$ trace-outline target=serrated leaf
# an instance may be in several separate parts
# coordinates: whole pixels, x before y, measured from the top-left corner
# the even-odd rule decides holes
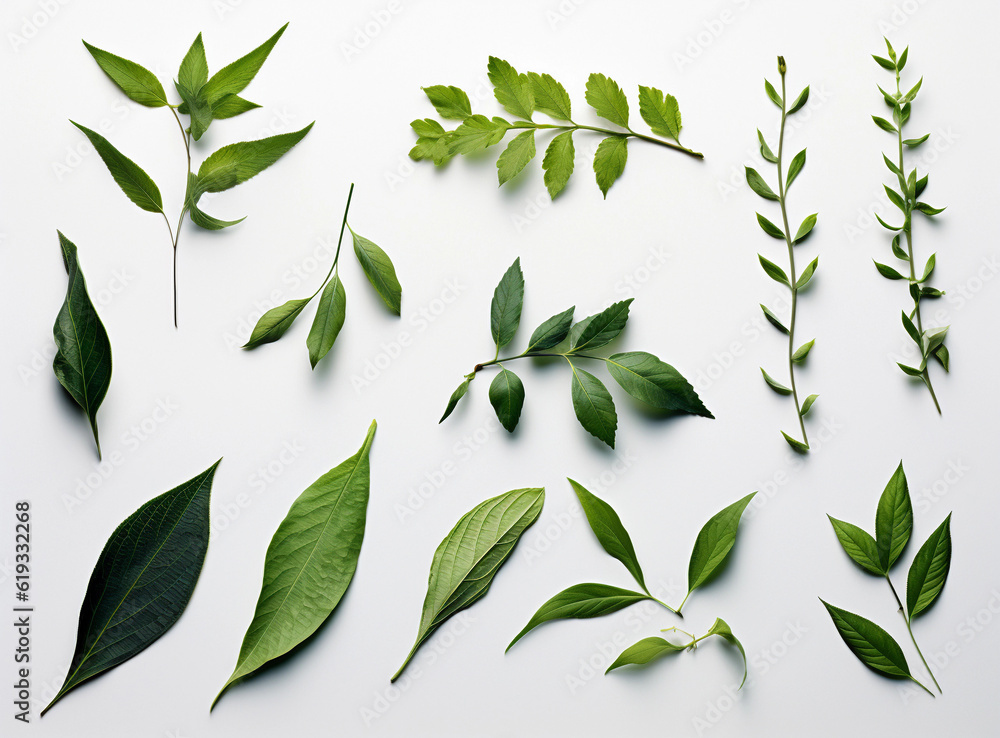
[[[287,23],[262,44],[247,54],[216,72],[205,84],[202,89],[205,96],[212,105],[230,95],[235,95],[243,90],[254,78],[267,58],[272,49],[284,32],[288,25]]]
[[[776,156],[775,156],[766,142],[761,131],[757,129],[761,155],[766,161],[777,164],[778,160]]]
[[[525,395],[523,384],[518,376],[501,365],[499,372],[491,383],[489,390],[489,398],[500,422],[508,432],[513,432],[517,425],[523,406]]]
[[[679,141],[679,134],[682,127],[681,116],[677,101],[674,96],[662,92],[656,88],[646,87],[639,85],[639,94],[640,115],[654,133],[659,136]]]
[[[255,672],[267,663],[288,653],[314,633],[336,608],[354,576],[364,537],[370,486],[369,454],[377,425],[373,420],[362,445],[357,453],[319,478],[295,500],[272,538],[265,557],[262,586],[254,615],[244,637],[235,669],[213,702],[212,707],[233,683]]]
[[[828,516],[836,535],[844,550],[853,561],[867,571],[875,575],[883,576],[887,573],[881,562],[878,547],[874,538],[864,530],[850,523]]]
[[[178,82],[186,88],[196,92],[208,81],[208,67],[201,33],[199,33],[183,59],[178,72]]]
[[[817,221],[817,214],[815,213],[806,217],[801,224],[793,240],[793,245],[799,243],[807,238],[811,233]]]
[[[346,315],[346,294],[339,274],[336,270],[324,288],[320,298],[315,316],[306,341],[311,366],[314,370],[316,365],[328,354],[335,342],[344,323]]]
[[[571,121],[571,103],[570,98],[564,87],[549,74],[539,74],[532,72],[527,72],[534,100],[535,109],[546,114],[555,119],[565,121]]]
[[[570,331],[570,341],[573,353],[585,350],[592,350],[606,345],[616,338],[624,328],[628,319],[630,306],[634,298],[630,298],[626,300],[614,303],[601,312],[588,317],[576,324]]]
[[[174,625],[188,604],[200,574],[209,542],[211,488],[217,462],[203,473],[144,504],[121,523],[105,544],[89,581],[81,608],[76,646],[65,681],[42,715],[74,687],[128,660],[148,647]]]
[[[901,649],[898,644],[883,628],[860,616],[841,609],[821,600],[826,608],[845,643],[860,661],[871,669],[884,675],[895,678],[910,678],[909,669]]]
[[[787,335],[789,332],[788,328],[783,324],[771,310],[762,304],[759,304],[768,322],[783,333]]]
[[[477,114],[469,117],[450,134],[448,138],[449,150],[451,154],[468,154],[483,150],[498,143],[503,139],[510,127],[509,123],[501,118],[495,117],[491,120],[485,116]]]
[[[641,640],[624,650],[607,669],[605,674],[626,665],[643,665],[665,655],[677,653],[685,650],[687,646],[674,644],[661,637],[654,636],[641,639]]]
[[[134,162],[119,151],[101,135],[77,123],[69,121],[85,134],[107,167],[115,181],[130,200],[144,211],[162,213],[162,199],[159,189],[150,177]]]
[[[494,94],[499,103],[511,114],[527,120],[531,119],[535,106],[531,85],[527,75],[518,73],[509,63],[496,57],[490,56],[488,63],[488,78],[494,86]]]
[[[767,80],[765,79],[764,83],[765,87],[765,91],[770,100],[779,108],[783,108],[783,102],[781,96],[776,91],[772,84]]]
[[[610,374],[631,396],[656,408],[663,410],[682,412],[709,418],[715,418],[705,406],[692,386],[675,368],[647,352],[626,352],[614,354],[605,361]]]
[[[593,166],[598,184],[605,198],[609,189],[623,173],[627,160],[627,138],[618,136],[609,136],[601,141],[596,151]]]
[[[454,86],[435,85],[422,88],[439,115],[445,119],[463,120],[472,115],[471,105],[468,95],[461,89]]]
[[[537,351],[544,351],[553,348],[565,340],[569,332],[575,308],[572,307],[551,317],[545,321],[532,333],[525,353]]]
[[[83,40],[84,45],[107,76],[132,100],[147,107],[161,107],[169,104],[163,86],[152,72],[138,64],[93,46]]]
[[[698,534],[690,558],[688,574],[688,594],[707,583],[722,569],[736,541],[740,520],[745,509],[757,493],[753,492],[722,510],[707,521]]]
[[[439,424],[445,420],[454,411],[459,401],[465,396],[475,373],[465,376],[463,382],[455,389],[450,398],[444,413],[439,421]]]
[[[622,563],[643,590],[647,591],[642,570],[637,558],[632,541],[615,510],[607,503],[593,494],[573,480],[569,479],[570,484],[580,502],[583,511],[591,528],[605,552]]]
[[[788,278],[784,271],[778,266],[758,253],[758,257],[761,265],[766,274],[774,280],[789,287],[790,285]]]
[[[790,115],[797,112],[807,103],[809,96],[809,86],[807,86],[799,95],[793,103],[787,114]]]
[[[583,428],[614,449],[617,417],[612,397],[602,382],[594,376],[570,363],[572,370],[572,400],[575,413]]]
[[[303,298],[290,300],[278,306],[267,311],[258,321],[254,328],[248,341],[242,348],[247,349],[252,349],[258,346],[278,340],[291,326],[294,321],[312,298]]]
[[[377,245],[368,239],[357,234],[349,228],[352,235],[355,254],[371,284],[382,299],[386,306],[396,315],[400,315],[401,305],[401,287],[393,263],[387,254]]]
[[[500,154],[497,163],[499,185],[502,185],[517,176],[535,155],[534,130],[528,130],[518,135],[511,140],[504,151]]]
[[[792,390],[774,379],[761,367],[762,376],[769,387],[778,394],[786,396],[792,394]]]
[[[573,131],[566,131],[553,138],[547,147],[542,166],[544,173],[544,182],[551,198],[555,198],[564,188],[568,182],[573,172],[575,164],[575,150],[572,137]]]
[[[740,690],[744,686],[748,673],[748,668],[745,650],[741,642],[736,638],[727,622],[720,618],[717,618],[711,629],[707,632],[706,636],[716,635],[737,648],[742,657],[744,668],[744,672],[743,679],[739,688]]]
[[[754,192],[763,198],[774,201],[778,200],[778,196],[769,186],[760,174],[754,169],[750,167],[745,167],[746,181]]]
[[[810,281],[818,266],[818,257],[815,257],[805,268],[799,277],[796,283],[796,290],[799,290],[805,287]]]
[[[890,266],[875,261],[874,263],[879,273],[887,279],[898,280],[904,279],[904,276]]]
[[[68,277],[67,292],[53,327],[56,352],[53,361],[53,371],[58,381],[85,413],[94,436],[99,458],[101,454],[97,420],[97,412],[109,388],[112,369],[112,358],[110,342],[105,328],[88,293],[85,279],[79,263],[77,247],[57,230],[64,265]]]
[[[416,161],[431,159],[438,167],[450,160],[452,154],[450,146],[451,132],[446,131],[438,121],[429,118],[415,120],[410,124],[418,136],[416,144],[409,153],[410,158]]]
[[[228,119],[261,107],[260,105],[233,94],[225,96],[211,104],[212,108],[212,117],[216,120]]]
[[[891,123],[883,118],[876,116],[872,116],[873,120],[878,127],[887,132],[895,134],[898,133],[897,128]]]
[[[818,398],[818,394],[810,394],[803,403],[801,409],[800,415],[804,417],[808,413],[812,406]]]
[[[432,564],[416,642],[403,664],[390,681],[396,681],[418,649],[449,617],[473,604],[486,594],[497,572],[510,555],[521,535],[539,517],[544,501],[544,488],[514,490],[481,503],[460,519],[436,550]]]
[[[933,532],[919,550],[914,559],[909,570],[907,580],[907,609],[910,619],[918,616],[933,605],[943,588],[949,572],[952,552],[950,525],[951,514],[949,514],[939,527]]]
[[[792,361],[799,364],[804,362],[815,343],[815,339],[813,339],[803,344],[797,349],[795,351],[792,356]]]
[[[491,333],[498,350],[509,343],[513,338],[519,325],[523,305],[524,287],[524,280],[519,258],[517,258],[504,274],[495,289],[491,304]]]
[[[759,213],[756,213],[757,219],[760,226],[765,233],[773,238],[784,240],[786,234],[773,223]]]
[[[794,156],[788,170],[786,187],[786,191],[797,177],[806,163],[806,149],[804,149]]]
[[[192,138],[197,141],[201,138],[212,122],[213,114],[211,106],[200,90],[191,90],[178,80],[175,84],[176,90],[183,101],[191,120],[189,128]]]
[[[598,116],[624,128],[628,128],[629,116],[629,107],[625,94],[615,81],[599,73],[592,73],[587,80],[585,97],[588,104],[594,109]]]
[[[889,572],[906,546],[912,531],[913,518],[912,507],[902,463],[900,463],[884,490],[879,501],[876,516],[876,538],[880,563],[883,570]]]
[[[275,163],[307,135],[314,124],[311,123],[299,131],[277,135],[253,141],[235,143],[222,147],[209,156],[199,167],[198,176],[200,186],[203,192],[219,192],[229,189],[249,180]]]

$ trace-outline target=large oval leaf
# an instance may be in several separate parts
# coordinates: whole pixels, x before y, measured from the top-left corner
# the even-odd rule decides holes
[[[159,189],[146,172],[117,149],[100,134],[72,121],[69,121],[85,134],[109,170],[115,181],[130,200],[144,211],[162,213],[162,198]]]
[[[510,555],[521,535],[539,517],[544,501],[544,488],[525,488],[511,491],[485,501],[463,516],[438,547],[433,559],[417,637],[414,646],[391,681],[395,681],[402,673],[419,648],[441,624],[456,613],[470,606],[486,594],[497,572]]]
[[[615,354],[606,360],[609,373],[629,394],[639,400],[659,409],[683,412],[710,418],[715,417],[705,406],[692,386],[675,368],[649,353],[636,351]]]
[[[491,333],[495,344],[500,348],[508,344],[513,338],[518,328],[522,310],[524,291],[524,280],[518,257],[504,274],[495,289],[491,304]]]
[[[213,702],[211,707],[234,682],[252,673],[268,662],[287,653],[315,632],[337,606],[354,575],[364,536],[369,492],[369,454],[376,428],[373,420],[362,446],[356,454],[318,479],[297,498],[272,538],[266,554],[262,587],[255,612],[244,638],[235,669]]]
[[[502,366],[491,384],[489,390],[489,398],[500,422],[508,432],[513,432],[519,420],[525,397],[525,392],[523,384],[519,377],[511,371]]]
[[[892,678],[911,678],[907,663],[899,645],[884,629],[863,617],[831,605],[821,600],[829,613],[837,629],[844,641],[860,661],[873,670]]]
[[[909,570],[907,580],[907,610],[911,619],[925,611],[935,602],[945,583],[950,569],[952,548],[950,532],[950,513],[943,522],[931,535],[918,551]]]
[[[615,444],[615,434],[617,426],[617,416],[612,397],[602,382],[584,370],[578,368],[570,362],[572,370],[572,382],[571,391],[573,406],[578,420],[586,430],[612,448]]]
[[[907,544],[911,534],[913,519],[912,507],[902,463],[900,462],[879,500],[876,516],[876,539],[880,561],[885,572],[891,569]]]
[[[590,526],[602,547],[608,554],[621,562],[644,591],[646,591],[643,573],[635,552],[633,544],[617,513],[609,504],[597,497],[573,480],[569,479],[570,484],[577,496]]]
[[[388,308],[398,316],[401,310],[401,287],[397,277],[393,263],[386,253],[373,242],[357,234],[351,230],[355,253],[367,277]]]
[[[525,353],[547,350],[553,348],[566,339],[569,332],[575,307],[571,307],[565,311],[551,317],[545,321],[532,333]]]
[[[104,546],[91,577],[81,609],[76,648],[64,683],[42,715],[77,685],[135,656],[165,633],[178,619],[189,601],[201,571],[209,541],[211,487],[217,462],[200,475],[146,503],[121,523]]]
[[[741,517],[745,509],[757,492],[753,492],[740,500],[728,506],[714,516],[703,526],[696,539],[689,563],[689,593],[711,579],[723,566],[735,542]]]
[[[853,561],[872,574],[882,576],[886,573],[880,561],[877,543],[869,533],[854,525],[827,515],[843,548]]]

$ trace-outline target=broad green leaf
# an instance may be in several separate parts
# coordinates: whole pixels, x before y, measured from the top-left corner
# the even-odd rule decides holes
[[[894,125],[883,118],[876,116],[872,116],[873,121],[875,122],[878,127],[887,132],[895,134],[898,133],[897,129]]]
[[[754,492],[728,506],[714,516],[703,526],[696,539],[689,563],[688,580],[688,594],[711,580],[723,567],[729,554],[735,543],[741,517],[745,509],[757,492]]]
[[[570,363],[572,370],[572,400],[575,413],[584,429],[614,449],[617,417],[612,397],[603,384],[596,377]]]
[[[599,116],[624,128],[628,128],[629,116],[629,108],[625,94],[615,81],[600,73],[592,73],[587,80],[585,97],[587,102]]]
[[[774,238],[784,240],[785,236],[784,232],[773,223],[759,213],[756,214],[759,225],[766,234]]]
[[[606,674],[625,665],[644,665],[664,655],[678,653],[686,649],[687,645],[676,645],[661,637],[646,637],[624,650],[607,669]]]
[[[632,541],[615,510],[607,503],[594,495],[574,480],[567,479],[579,500],[588,522],[598,541],[606,553],[621,562],[644,591],[648,591],[644,580],[644,576],[636,555]]]
[[[445,119],[463,120],[472,115],[471,104],[467,94],[460,88],[453,86],[436,85],[422,88],[440,116]]]
[[[784,107],[782,99],[773,86],[766,78],[764,83],[765,87],[765,91],[770,100],[779,108],[783,108]]]
[[[396,315],[400,315],[401,309],[401,286],[398,280],[393,263],[385,252],[373,242],[355,233],[349,228],[352,234],[354,249],[357,258],[370,282],[390,310]]]
[[[880,498],[876,514],[876,539],[878,547],[879,560],[884,571],[888,573],[906,547],[912,531],[913,515],[911,502],[904,470],[901,461],[892,477],[886,486]]]
[[[880,560],[877,543],[873,537],[861,528],[828,515],[830,521],[838,539],[845,551],[854,562],[869,572],[879,576],[884,576],[886,572]]]
[[[534,100],[535,109],[548,115],[557,120],[566,121],[571,121],[571,102],[569,96],[564,87],[549,74],[539,74],[532,72],[527,72],[530,82]]]
[[[624,301],[614,303],[600,313],[588,317],[576,324],[570,331],[571,352],[589,351],[606,345],[616,338],[624,328],[628,319],[629,307],[634,298],[630,298]]]
[[[500,155],[497,161],[498,176],[499,184],[502,185],[518,175],[535,155],[534,130],[528,130],[518,135],[511,140],[504,151]]]
[[[162,199],[159,189],[149,176],[134,162],[119,151],[101,135],[81,125],[71,121],[75,126],[85,134],[107,167],[115,181],[130,200],[144,211],[162,213]]]
[[[272,36],[257,48],[218,71],[204,84],[203,91],[205,96],[213,105],[228,95],[235,95],[243,90],[254,78],[267,58],[272,49],[287,27],[287,23]]]
[[[764,257],[762,255],[758,254],[759,261],[766,274],[774,280],[789,287],[790,285],[788,278],[784,271],[780,267]]]
[[[449,161],[452,155],[450,148],[450,134],[435,120],[429,119],[415,120],[410,124],[418,136],[416,144],[409,153],[410,158],[416,161],[429,159],[439,166]]]
[[[614,183],[623,173],[627,160],[627,138],[617,136],[609,136],[602,140],[598,146],[593,164],[597,182],[605,198],[608,191]]]
[[[531,84],[527,75],[518,73],[509,63],[496,57],[490,56],[488,62],[488,78],[494,86],[494,94],[499,103],[514,116],[530,120],[535,108],[535,104]]]
[[[876,261],[874,263],[879,273],[884,277],[888,279],[897,280],[904,279],[903,275],[891,267]]]
[[[546,601],[531,618],[527,624],[515,637],[507,647],[506,652],[526,634],[543,623],[561,619],[584,619],[598,617],[618,611],[633,604],[651,599],[648,595],[604,584],[586,583],[569,587]]]
[[[517,258],[504,274],[495,289],[491,304],[491,333],[498,350],[509,343],[515,335],[519,325],[523,305],[524,287],[524,280],[519,258]]]
[[[817,221],[817,214],[813,213],[805,218],[799,228],[793,240],[793,244],[797,244],[807,238],[811,233]]]
[[[804,417],[809,411],[815,402],[818,398],[818,394],[813,394],[808,396],[802,405],[800,414]]]
[[[212,115],[214,119],[218,120],[231,118],[262,106],[235,95],[227,95],[216,102],[212,103]]]
[[[53,370],[59,382],[86,414],[94,436],[99,458],[101,454],[97,422],[97,413],[109,387],[112,370],[112,358],[110,342],[104,326],[88,293],[85,279],[79,263],[77,247],[57,230],[64,266],[69,277],[66,295],[53,327],[56,352],[53,362]]]
[[[208,79],[208,66],[201,32],[199,33],[183,59],[179,69],[177,80],[179,84],[192,91],[198,92]]]
[[[777,164],[778,160],[766,142],[761,131],[757,128],[761,156],[768,162]]]
[[[806,149],[804,149],[794,156],[792,161],[789,166],[786,185],[786,191],[797,177],[806,163]]]
[[[736,638],[727,622],[718,617],[706,635],[709,636],[714,635],[719,636],[738,649],[742,657],[744,665],[744,674],[739,689],[742,689],[748,675],[748,668],[745,650],[741,642]]]
[[[746,180],[753,191],[763,198],[770,200],[779,200],[778,196],[769,186],[760,174],[754,169],[750,167],[745,167],[746,173]]]
[[[776,328],[783,333],[787,335],[789,334],[789,330],[771,310],[762,304],[759,304],[767,320]]]
[[[654,134],[678,141],[680,131],[682,126],[680,113],[677,101],[672,95],[666,95],[656,88],[646,87],[639,85],[639,94],[640,115],[650,128]]]
[[[818,266],[818,257],[816,257],[808,264],[799,277],[796,283],[796,290],[799,290],[805,287],[810,281]]]
[[[522,409],[525,397],[523,384],[518,376],[501,365],[500,370],[493,380],[489,389],[489,399],[503,427],[509,432],[513,432],[517,425]]]
[[[501,118],[495,117],[491,120],[485,116],[477,114],[469,117],[448,136],[449,153],[454,154],[469,154],[485,149],[498,143],[503,139],[510,126],[508,122]]]
[[[184,103],[191,120],[189,128],[193,140],[199,140],[211,124],[213,117],[212,107],[199,89],[195,90],[189,88],[179,81],[174,84],[177,91]]]
[[[762,368],[761,369],[762,375],[768,386],[778,394],[787,396],[792,394],[792,390],[774,379]]]
[[[336,270],[323,289],[315,316],[306,341],[311,366],[314,370],[318,362],[328,354],[337,338],[345,320],[346,312],[346,294],[339,274]]]
[[[219,192],[229,189],[247,181],[272,165],[307,135],[313,124],[311,123],[304,128],[295,132],[277,135],[258,140],[231,144],[220,148],[203,161],[198,172],[198,179],[203,192]]]
[[[612,377],[633,397],[658,409],[683,412],[709,418],[714,418],[713,414],[707,409],[692,386],[675,368],[647,352],[627,352],[615,354],[605,360],[608,370]]]
[[[792,356],[792,361],[799,364],[804,362],[815,343],[815,339],[813,339],[803,344],[797,349],[795,351]]]
[[[393,682],[399,677],[421,645],[452,615],[470,606],[487,593],[495,575],[510,555],[523,532],[539,517],[544,501],[544,488],[514,490],[480,503],[460,519],[436,550],[431,566],[428,586],[415,644],[401,667],[392,678]]]
[[[544,182],[551,198],[555,198],[564,188],[568,182],[573,172],[575,164],[575,150],[572,137],[573,131],[567,131],[554,137],[547,146],[542,165],[544,173]]]
[[[525,353],[537,351],[545,351],[553,348],[565,340],[569,332],[575,308],[571,307],[567,310],[553,316],[545,321],[532,333]]]
[[[860,661],[871,669],[884,675],[895,678],[911,678],[907,663],[899,645],[883,628],[860,616],[841,609],[821,600],[826,608],[845,643]]]
[[[444,413],[439,421],[439,424],[445,420],[454,410],[459,402],[465,395],[474,376],[474,372],[465,376],[462,383],[455,389],[450,398]]]
[[[161,107],[169,104],[164,90],[160,82],[152,72],[138,64],[93,46],[84,41],[84,45],[107,76],[132,100],[147,107]]]
[[[290,300],[278,306],[267,311],[258,321],[254,328],[248,341],[242,348],[247,349],[252,349],[258,346],[278,340],[290,327],[294,321],[312,298],[303,298]]]
[[[807,86],[800,94],[793,103],[788,112],[789,115],[793,114],[800,110],[807,102],[809,97],[809,87]]]
[[[274,533],[265,557],[262,586],[254,614],[243,640],[234,670],[212,703],[212,708],[233,683],[255,672],[265,664],[288,653],[314,633],[336,608],[354,576],[364,536],[370,485],[369,454],[377,425],[373,420],[362,445],[356,454],[323,475],[299,495]]]
[[[921,547],[915,557],[908,572],[907,583],[907,610],[911,619],[926,611],[936,600],[944,586],[950,568],[952,549],[950,530],[950,513],[940,526],[935,530]]]
[[[200,574],[209,542],[211,488],[217,462],[203,473],[144,504],[119,525],[104,546],[91,576],[81,608],[76,646],[65,681],[42,715],[74,687],[128,660],[149,646],[174,625],[188,604]]]

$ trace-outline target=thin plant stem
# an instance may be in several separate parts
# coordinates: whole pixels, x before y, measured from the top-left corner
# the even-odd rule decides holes
[[[177,254],[179,239],[184,217],[187,212],[187,201],[183,205],[175,230],[171,231],[169,221],[164,212],[164,217],[167,222],[168,231],[170,234],[173,253],[173,309],[175,330],[178,326],[178,302],[177,279]],[[185,192],[187,192],[187,183],[190,178],[192,161],[191,156],[191,134],[186,131],[174,105],[168,105],[170,110],[178,124],[185,146],[187,165],[185,184]]]
[[[336,251],[333,262],[326,276],[321,284],[309,299],[313,299],[327,283],[334,272],[338,265],[341,246],[345,228],[349,229],[347,220],[355,183],[351,183],[343,217]]]
[[[647,135],[638,133],[629,128],[624,131],[617,131],[581,124],[570,121],[570,125],[544,124],[538,124],[534,123],[517,127],[566,131],[587,130],[610,136],[625,138],[633,137],[669,148],[699,159],[704,159],[704,155],[686,147]]]
[[[898,606],[900,613],[904,620],[912,642],[926,669],[939,693],[943,693],[941,688],[920,649],[915,639],[911,626],[911,619],[908,615],[887,573],[885,577],[887,581]],[[918,682],[916,683],[923,687],[924,686]]]
[[[691,593],[690,589],[680,604],[677,608],[675,612],[680,615],[683,607],[689,597]]]

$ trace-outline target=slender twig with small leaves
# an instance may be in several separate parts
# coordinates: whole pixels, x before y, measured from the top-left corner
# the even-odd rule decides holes
[[[927,285],[935,267],[937,254],[931,254],[918,278],[913,249],[912,217],[915,212],[932,218],[944,210],[918,200],[927,185],[928,175],[918,178],[916,166],[907,175],[904,157],[904,148],[916,148],[928,140],[929,133],[917,138],[903,138],[903,129],[910,117],[911,105],[922,85],[922,77],[904,96],[901,86],[901,73],[907,62],[908,46],[897,56],[890,42],[885,39],[889,58],[873,55],[874,61],[895,76],[895,92],[891,93],[879,86],[884,102],[892,111],[892,122],[878,116],[872,116],[877,127],[896,136],[896,162],[883,153],[884,164],[896,178],[899,188],[898,192],[888,185],[884,185],[889,201],[900,210],[903,220],[900,226],[891,225],[876,213],[879,223],[893,234],[891,245],[893,255],[905,264],[905,275],[893,267],[876,261],[875,266],[882,276],[891,280],[907,280],[913,305],[908,315],[904,310],[901,317],[904,329],[916,345],[921,359],[917,367],[897,362],[900,369],[908,376],[918,378],[925,384],[939,414],[941,410],[928,369],[928,361],[933,356],[947,372],[949,368],[949,352],[944,343],[949,326],[938,326],[925,329],[921,314],[921,299],[941,297],[945,292]]]
[[[783,167],[786,119],[800,110],[808,101],[809,91],[808,85],[789,106],[787,100],[785,79],[786,65],[783,57],[778,56],[778,69],[781,79],[781,94],[777,92],[771,83],[765,79],[765,90],[768,97],[781,111],[777,155],[773,153],[760,130],[757,131],[761,155],[767,161],[777,166],[777,193],[772,189],[755,169],[746,166],[746,179],[753,191],[763,198],[779,203],[782,222],[781,228],[757,212],[757,221],[765,233],[773,238],[784,241],[787,247],[789,274],[777,265],[758,253],[759,262],[767,275],[790,289],[790,313],[787,325],[771,310],[764,305],[760,306],[766,318],[774,327],[787,336],[787,358],[789,382],[787,386],[776,380],[761,366],[761,371],[766,384],[779,395],[792,396],[802,437],[801,441],[782,431],[783,438],[796,452],[807,453],[810,448],[804,419],[819,395],[813,394],[800,403],[794,367],[804,362],[815,343],[815,338],[796,347],[795,336],[798,296],[811,280],[818,266],[818,257],[814,258],[798,276],[796,269],[794,248],[811,234],[816,223],[817,213],[805,217],[794,236],[789,227],[787,208],[787,191],[806,163],[806,148],[793,157],[786,174]]]

